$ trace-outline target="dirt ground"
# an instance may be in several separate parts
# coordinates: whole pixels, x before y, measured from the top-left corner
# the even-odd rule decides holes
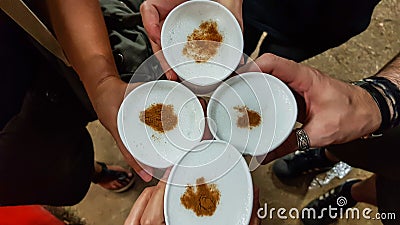
[[[354,80],[373,75],[400,51],[400,0],[383,0],[375,10],[371,24],[367,30],[341,46],[337,47],[304,62],[336,78],[344,80]],[[86,197],[78,204],[72,207],[64,207],[69,212],[81,218],[84,223],[92,225],[119,225],[123,223],[137,197],[146,186],[156,184],[156,179],[149,183],[145,183],[137,178],[134,188],[125,193],[116,194],[105,190],[96,185],[92,185]],[[288,209],[294,207],[300,209],[310,201],[332,187],[340,184],[343,180],[335,179],[327,185],[320,188],[308,190],[309,177],[301,178],[292,185],[281,183],[271,172],[271,163],[257,169],[252,174],[255,183],[260,189],[260,204],[268,203],[268,207],[284,207]],[[126,166],[124,160],[109,133],[101,125],[96,121],[87,126],[94,140],[96,159],[104,162]],[[283,220],[275,218],[263,220],[262,225],[269,225],[288,224],[292,225],[301,224],[299,220]],[[341,220],[336,224],[365,224],[376,225],[381,224],[378,220]],[[353,178],[367,178],[371,173],[354,168],[344,179]],[[357,207],[362,210],[368,206],[376,212],[376,208],[365,204],[358,204]]]

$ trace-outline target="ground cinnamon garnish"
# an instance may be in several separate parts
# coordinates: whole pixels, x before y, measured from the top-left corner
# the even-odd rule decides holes
[[[164,105],[160,103],[156,104],[153,104],[144,111],[141,111],[139,117],[140,121],[151,127],[153,129],[158,132],[163,133],[170,130],[174,129],[178,122],[178,118],[174,111],[173,105]]]
[[[237,118],[237,123],[236,123],[239,128],[247,128],[251,129],[260,125],[261,121],[261,117],[258,112],[248,109],[247,106],[236,106],[233,108],[241,114],[242,115]]]
[[[205,178],[201,177],[196,180],[196,187],[189,185],[186,188],[185,193],[181,196],[180,200],[182,205],[187,209],[191,210],[198,216],[212,216],[216,209],[220,199],[220,193],[215,184],[205,184]]]
[[[190,58],[192,58],[198,63],[205,62],[217,54],[217,52],[223,40],[223,36],[219,33],[218,28],[218,24],[214,21],[210,20],[201,23],[198,29],[194,29],[191,35],[187,36],[187,42],[183,49],[183,54]]]

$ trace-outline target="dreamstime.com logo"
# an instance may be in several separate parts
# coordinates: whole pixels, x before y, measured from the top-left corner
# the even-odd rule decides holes
[[[342,196],[337,198],[337,207],[331,206],[330,204],[328,208],[323,208],[319,211],[313,208],[304,208],[300,210],[296,208],[275,208],[273,207],[269,208],[267,203],[264,204],[264,207],[258,209],[257,214],[258,218],[263,219],[271,219],[276,218],[284,220],[293,219],[320,219],[328,217],[332,219],[343,219],[358,220],[362,219],[371,220],[396,220],[396,213],[384,213],[374,212],[374,210],[368,207],[363,209],[355,208],[344,208],[347,204],[347,199]]]

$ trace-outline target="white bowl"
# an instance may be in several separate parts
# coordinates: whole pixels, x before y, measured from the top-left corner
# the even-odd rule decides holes
[[[123,143],[135,159],[142,163],[155,168],[167,168],[175,163],[188,151],[195,145],[200,142],[204,132],[205,123],[204,118],[204,113],[201,105],[196,96],[185,86],[177,82],[165,80],[159,80],[143,84],[136,88],[126,96],[120,107],[117,120],[118,130]],[[159,103],[166,105],[172,105],[177,116],[178,120],[177,126],[172,130],[161,132],[156,131],[152,128],[141,121],[139,117],[140,113],[144,111],[153,104]]]
[[[164,22],[161,33],[161,42],[163,53],[167,62],[171,67],[188,87],[197,94],[204,94],[212,91],[218,86],[220,82],[226,78],[235,70],[239,63],[242,56],[243,46],[243,35],[239,23],[229,10],[219,3],[213,1],[195,0],[191,0],[183,3],[174,8],[168,15]],[[222,34],[223,38],[221,45],[218,49],[216,55],[205,62],[199,63],[182,53],[187,42],[187,38],[204,21],[213,21],[217,23],[219,33]]]
[[[248,225],[252,211],[253,193],[252,179],[247,165],[245,160],[239,152],[231,145],[222,141],[214,140],[212,141],[203,141],[184,156],[172,169],[168,179],[164,199],[164,209],[165,223],[168,225],[178,225],[182,224],[199,225],[215,224],[222,225]],[[191,210],[187,209],[181,204],[180,197],[185,193],[186,185],[196,186],[196,178],[204,177],[206,183],[210,183],[215,184],[220,193],[220,201],[213,215],[209,216],[198,216]]]
[[[280,145],[288,136],[294,127],[297,116],[297,105],[293,94],[287,86],[287,85],[275,77],[264,73],[256,72],[249,72],[232,77],[218,87],[211,96],[207,109],[208,123],[211,132],[215,138],[226,141],[232,144],[242,153],[254,156],[260,156],[266,154]],[[244,115],[234,108],[246,106],[247,108],[256,112],[261,116],[261,122],[259,126],[252,127],[252,129],[238,127],[237,122],[238,118]]]

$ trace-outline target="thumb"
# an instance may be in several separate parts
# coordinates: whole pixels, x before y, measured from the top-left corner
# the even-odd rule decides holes
[[[156,7],[149,2],[148,1],[144,1],[141,5],[140,10],[142,17],[143,25],[151,41],[155,42],[156,44],[160,46],[160,40],[161,30],[159,12],[158,12]]]
[[[312,78],[316,75],[315,70],[309,67],[300,64],[290,60],[282,58],[278,56],[269,53],[265,53],[253,62],[251,62],[242,69],[241,68],[240,72],[246,72],[261,71],[268,74],[272,75],[276,77],[287,84],[291,88],[297,92],[301,94],[310,87],[312,83]]]

